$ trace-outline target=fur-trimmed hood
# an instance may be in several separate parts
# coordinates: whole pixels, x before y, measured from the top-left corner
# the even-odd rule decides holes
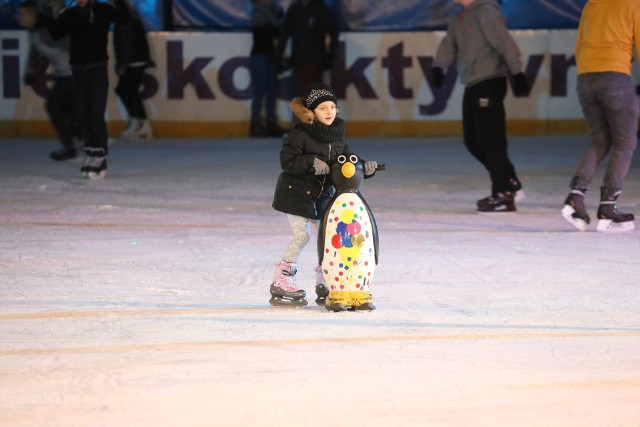
[[[307,124],[312,124],[314,120],[314,113],[309,109],[305,106],[302,98],[297,97],[292,100],[289,105],[290,109],[293,113],[302,123]]]

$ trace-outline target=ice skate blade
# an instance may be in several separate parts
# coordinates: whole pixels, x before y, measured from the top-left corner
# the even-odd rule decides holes
[[[268,301],[272,306],[279,307],[304,307],[309,303],[304,298],[293,300],[286,299],[282,298],[273,297]]]
[[[476,212],[481,215],[498,216],[501,214],[513,214],[517,213],[517,211],[515,207],[513,209],[509,210],[505,209],[497,210],[491,210],[485,211],[479,210]]]
[[[106,170],[102,170],[104,171],[96,172],[87,172],[86,175],[83,176],[86,178],[92,180],[97,180],[102,179],[106,177]]]
[[[607,219],[601,219],[598,221],[597,230],[599,232],[606,232],[610,233],[623,232],[629,232],[634,230],[635,226],[633,221],[629,221],[617,223],[611,220]]]
[[[575,209],[569,205],[564,205],[561,211],[563,218],[573,226],[580,231],[584,231],[587,229],[588,223],[581,218],[577,218],[573,216],[575,213]]]

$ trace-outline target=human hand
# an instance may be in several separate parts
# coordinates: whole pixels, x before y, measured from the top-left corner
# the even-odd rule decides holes
[[[525,96],[529,94],[530,90],[530,86],[527,79],[525,73],[521,72],[514,75],[512,81],[512,91],[516,97]]]
[[[314,158],[313,167],[315,170],[315,175],[326,175],[329,173],[330,169],[327,163],[317,158]]]
[[[378,166],[376,161],[365,161],[364,166],[364,174],[367,175],[371,175],[376,172],[375,171],[377,167]]]
[[[444,74],[443,69],[439,67],[433,67],[431,71],[432,71],[432,83],[435,88],[440,88],[443,86],[445,77]]]

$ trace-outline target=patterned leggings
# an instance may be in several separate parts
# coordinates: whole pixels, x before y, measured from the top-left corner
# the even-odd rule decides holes
[[[309,241],[311,236],[311,226],[313,225],[316,230],[318,229],[319,221],[299,216],[287,214],[287,217],[291,226],[293,234],[292,239],[286,249],[283,256],[283,260],[290,263],[296,263],[300,254]]]

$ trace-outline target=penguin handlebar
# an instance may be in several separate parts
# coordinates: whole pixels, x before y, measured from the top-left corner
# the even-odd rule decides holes
[[[386,170],[386,164],[379,164],[375,169],[375,171],[382,171]]]

